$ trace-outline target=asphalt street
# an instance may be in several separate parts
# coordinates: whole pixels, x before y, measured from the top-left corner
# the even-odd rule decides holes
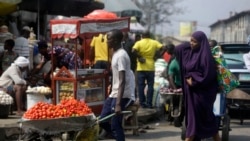
[[[152,123],[146,124],[151,128],[147,129],[143,129],[143,131],[145,131],[145,133],[141,133],[139,134],[141,135],[137,136],[132,135],[132,131],[126,131],[126,141],[181,141],[181,129],[169,124],[169,123],[163,120],[159,120],[161,121],[153,121]],[[231,129],[231,130],[229,133],[229,141],[250,141],[250,120],[245,120],[243,123],[243,125],[240,125],[240,121],[238,120],[232,119],[230,123]],[[111,140],[106,140],[109,141],[113,141]],[[208,139],[206,140],[210,140],[212,139]],[[220,133],[221,135],[221,130]]]

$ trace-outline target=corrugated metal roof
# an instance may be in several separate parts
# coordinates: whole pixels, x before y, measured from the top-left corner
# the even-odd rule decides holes
[[[217,21],[209,26],[209,27],[213,27],[219,24],[226,23],[238,18],[244,15],[249,14],[250,14],[250,10],[246,10],[248,11],[243,11],[239,13],[237,13],[234,15],[226,19],[220,20]]]
[[[131,10],[142,11],[130,0],[99,0],[104,3],[105,6],[104,7],[105,10],[113,12],[119,12]]]

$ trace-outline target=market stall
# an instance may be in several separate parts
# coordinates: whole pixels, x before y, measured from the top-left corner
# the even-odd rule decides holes
[[[63,100],[59,103],[55,105],[44,102],[39,102],[26,111],[20,121],[20,127],[24,130],[22,140],[38,140],[36,139],[44,140],[52,140],[56,136],[61,136],[62,133],[69,132],[74,133],[73,136],[74,140],[82,141],[82,139],[93,140],[97,140],[95,139],[98,134],[98,126],[95,127],[96,123],[96,118],[89,106],[84,102],[73,99],[66,99],[68,100]],[[76,133],[80,131],[85,131],[88,136],[77,139]]]
[[[92,111],[90,107],[84,102],[73,99],[63,100],[57,105],[45,103],[46,102],[40,102],[36,104],[31,108],[25,112],[20,122],[20,126],[24,132],[22,132],[21,139],[27,141],[39,140],[44,141],[53,140],[58,137],[62,140],[86,141],[97,141],[99,132],[99,128],[98,124],[103,121],[115,115],[115,112],[109,115],[100,119],[95,116]],[[125,114],[132,113],[129,111],[124,111],[121,113]]]
[[[73,97],[77,99],[86,101],[87,103],[92,109],[95,114],[100,114],[103,102],[107,95],[108,76],[103,69],[93,69],[89,68],[91,63],[89,60],[90,43],[93,36],[101,33],[105,33],[113,29],[119,29],[125,31],[129,31],[130,18],[125,17],[125,18],[112,17],[112,13],[105,12],[105,14],[101,13],[101,15],[106,17],[102,18],[98,16],[98,13],[106,11],[94,11],[88,15],[83,18],[75,19],[51,20],[50,23],[52,46],[53,47],[54,43],[59,39],[67,39],[74,40],[76,44],[72,44],[76,52],[77,48],[77,40],[82,39],[81,49],[84,53],[84,57],[82,59],[82,68],[77,68],[70,70],[65,67],[63,67],[56,71],[52,77],[53,101],[54,104],[59,103],[63,99]],[[53,60],[53,54],[52,57]]]

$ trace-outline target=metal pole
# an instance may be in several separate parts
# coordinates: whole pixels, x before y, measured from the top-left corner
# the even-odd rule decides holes
[[[39,41],[40,37],[40,0],[37,0],[37,11],[38,9],[37,14],[37,38]]]

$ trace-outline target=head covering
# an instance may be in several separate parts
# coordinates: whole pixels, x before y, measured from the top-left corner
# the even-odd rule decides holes
[[[21,29],[23,30],[31,32],[31,28],[29,26],[25,26]]]
[[[183,72],[184,78],[192,77],[193,78],[198,82],[196,83],[203,83],[203,85],[206,85],[212,81],[210,80],[216,77],[216,66],[215,61],[212,55],[208,40],[205,34],[201,31],[197,31],[192,34],[192,37],[196,39],[199,43],[200,47],[196,49],[191,49],[190,45],[189,43],[185,43],[180,45],[176,47],[175,51],[178,59],[180,63]]]
[[[20,67],[25,67],[29,66],[29,60],[26,58],[22,56],[20,56],[14,61],[14,65],[15,64]]]
[[[174,52],[175,55],[177,59],[181,64],[182,60],[186,60],[188,58],[184,58],[188,56],[187,53],[191,51],[190,43],[188,42],[184,42],[180,44],[175,47]]]
[[[200,46],[197,50],[193,50],[198,52],[194,53],[193,52],[191,57],[194,58],[192,59],[197,61],[192,61],[196,64],[197,64],[214,65],[215,67],[215,62],[211,52],[211,50],[208,39],[207,38],[207,37],[204,32],[200,31],[197,31],[193,33],[192,36],[194,38],[197,40]],[[192,66],[194,66],[194,64],[189,64]]]

